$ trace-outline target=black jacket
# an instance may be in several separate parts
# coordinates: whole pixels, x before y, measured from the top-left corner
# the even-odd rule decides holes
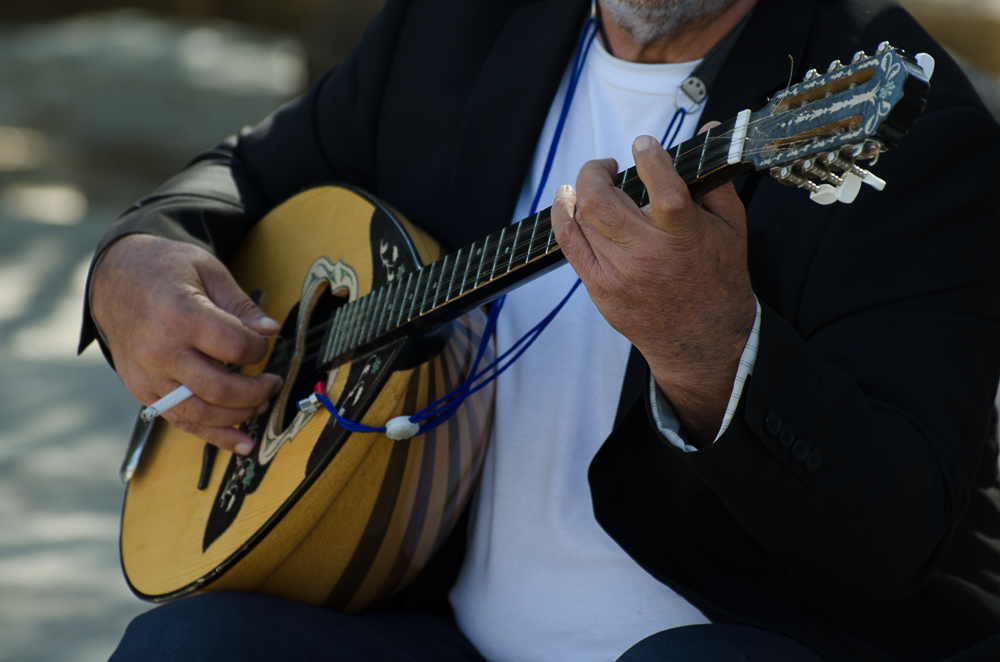
[[[956,66],[904,11],[892,3],[824,0],[761,0],[712,90],[703,119],[728,119],[744,108],[757,108],[788,83],[791,55],[795,78],[885,40],[912,53],[927,51],[938,59],[927,109],[899,148],[883,156],[875,170],[890,183],[882,194],[865,189],[854,204],[819,207],[802,193],[751,173],[736,182],[749,217],[749,268],[763,310],[757,361],[730,428],[703,452],[683,453],[663,441],[649,422],[641,362],[633,360],[623,389],[620,421],[590,467],[596,519],[637,562],[717,621],[755,624],[800,639],[831,660],[1000,660],[1000,485],[991,417],[1000,367],[1000,229],[992,187],[1000,174],[1000,132]],[[199,156],[184,172],[115,221],[98,250],[127,233],[148,232],[202,244],[226,260],[247,228],[268,210],[304,187],[339,180],[373,191],[452,250],[508,223],[550,104],[590,4],[582,0],[391,0],[349,60],[264,123]],[[81,344],[94,338],[87,313]]]

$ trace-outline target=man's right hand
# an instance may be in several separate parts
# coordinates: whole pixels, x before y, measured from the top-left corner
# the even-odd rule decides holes
[[[91,311],[107,342],[120,377],[135,399],[147,406],[184,383],[195,395],[162,415],[175,426],[221,448],[241,454],[248,454],[254,446],[249,437],[234,427],[249,418],[282,386],[280,377],[267,373],[254,377],[229,372],[225,364],[242,365],[257,363],[266,355],[268,344],[264,336],[277,334],[281,326],[267,316],[243,292],[223,264],[207,251],[192,245],[147,235],[129,235],[112,244],[101,261],[91,282]]]

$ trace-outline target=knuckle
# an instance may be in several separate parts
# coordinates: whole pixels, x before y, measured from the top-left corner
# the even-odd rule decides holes
[[[251,351],[252,347],[251,341],[246,333],[233,333],[231,339],[228,340],[227,344],[231,352],[234,356],[234,359],[246,356]]]
[[[230,390],[226,385],[214,380],[212,380],[205,383],[199,390],[198,395],[204,402],[213,405],[219,405],[224,403],[230,394]]]
[[[606,202],[603,195],[595,190],[591,189],[582,193],[578,198],[577,207],[578,212],[584,216],[592,216],[600,214],[606,206]]]
[[[685,197],[675,192],[671,191],[650,202],[650,210],[654,215],[667,216],[673,216],[685,211],[687,207],[687,201]]]

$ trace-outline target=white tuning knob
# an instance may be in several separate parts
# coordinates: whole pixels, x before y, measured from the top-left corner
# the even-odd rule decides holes
[[[861,187],[862,179],[852,173],[848,172],[843,175],[843,183],[836,189],[837,199],[844,204],[850,204],[856,199]]]
[[[934,71],[935,65],[935,61],[933,57],[926,53],[918,53],[915,57],[916,62],[922,69],[927,80],[930,81]]]
[[[818,190],[811,193],[809,198],[813,201],[821,205],[828,205],[838,201],[838,192],[831,184],[823,184],[818,186]]]
[[[865,173],[862,181],[863,183],[872,187],[879,191],[884,190],[886,184],[885,180],[882,179],[868,171],[861,169]]]

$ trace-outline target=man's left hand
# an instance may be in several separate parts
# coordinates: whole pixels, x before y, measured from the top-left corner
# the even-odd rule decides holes
[[[611,159],[588,162],[581,170],[576,188],[561,186],[552,208],[552,222],[556,238],[603,317],[642,352],[656,381],[675,408],[697,447],[710,443],[721,425],[742,353],[754,323],[756,307],[747,266],[746,211],[730,183],[694,201],[666,151],[651,136],[639,136],[632,147],[639,176],[647,188],[650,204],[641,209],[611,182],[618,165]]]

